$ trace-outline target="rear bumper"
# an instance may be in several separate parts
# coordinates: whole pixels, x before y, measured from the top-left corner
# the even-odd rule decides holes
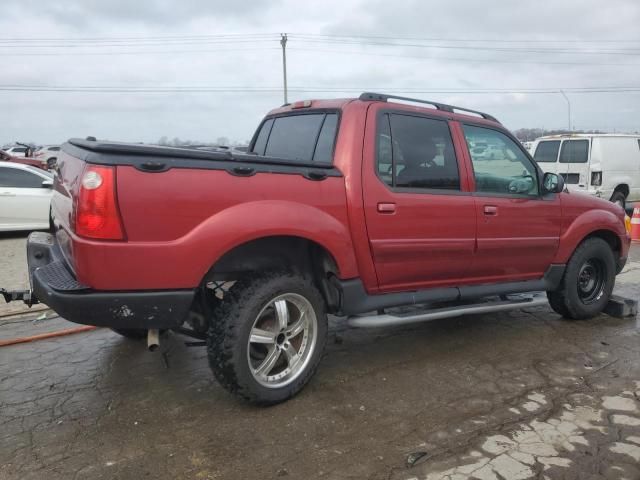
[[[78,282],[68,266],[53,236],[43,232],[34,232],[29,236],[27,244],[27,256],[32,292],[38,301],[47,305],[62,317],[76,323],[117,328],[170,328],[180,326],[184,321],[192,305],[195,294],[195,290],[125,291],[96,291]]]

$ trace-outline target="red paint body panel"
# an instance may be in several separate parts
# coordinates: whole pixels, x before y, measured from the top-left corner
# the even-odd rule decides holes
[[[597,230],[603,230],[615,233],[620,240],[621,248],[620,257],[627,258],[631,240],[625,229],[624,222],[624,211],[618,206],[608,201],[577,192],[561,194],[563,217],[559,248],[552,263],[563,263],[567,262],[574,250],[584,237]]]
[[[626,256],[629,243],[618,207],[595,198],[566,193],[530,200],[476,196],[470,157],[459,121],[471,121],[496,127],[494,122],[415,106],[348,100],[314,101],[311,108],[333,108],[341,110],[340,126],[335,146],[334,165],[343,175],[315,182],[296,174],[258,173],[249,177],[234,176],[223,170],[174,168],[162,173],[143,172],[131,166],[117,166],[117,199],[127,240],[123,241],[93,241],[73,234],[74,206],[84,162],[62,151],[58,158],[59,171],[54,186],[53,206],[58,240],[79,281],[97,290],[158,290],[196,287],[219,258],[234,247],[262,237],[290,235],[309,239],[325,247],[334,256],[341,279],[361,278],[368,293],[535,278],[539,278],[551,263],[565,263],[581,240],[594,231],[607,230],[618,235],[623,246],[622,255]],[[449,121],[461,179],[461,193],[401,193],[392,191],[375,174],[376,113],[383,108],[429,114]],[[291,112],[290,106],[277,109],[271,113]]]
[[[287,235],[310,239],[325,247],[333,256],[343,278],[357,277],[357,269],[347,221],[344,183],[342,178],[329,178],[322,182],[313,183],[298,175],[258,174],[250,178],[236,177],[220,170],[202,170],[195,175],[194,170],[176,169],[157,174],[142,173],[131,167],[118,167],[118,196],[128,241],[109,245],[75,238],[76,273],[80,281],[100,290],[172,289],[193,287],[199,284],[210,267],[226,252],[241,244],[263,237]],[[310,184],[314,186],[313,198],[302,205],[298,199],[307,196]]]
[[[468,180],[473,193],[477,222],[477,248],[469,275],[469,283],[485,283],[523,280],[540,278],[552,262],[558,249],[562,222],[561,195],[548,195],[543,198],[515,198],[475,192],[475,182],[472,163],[468,148],[462,150],[462,161],[471,173]],[[461,125],[457,122],[456,133],[460,142],[467,146]]]
[[[42,170],[48,170],[47,164],[41,160],[31,157],[19,157],[10,155],[3,151],[0,155],[0,161],[3,161],[15,163],[32,166],[38,168]]]

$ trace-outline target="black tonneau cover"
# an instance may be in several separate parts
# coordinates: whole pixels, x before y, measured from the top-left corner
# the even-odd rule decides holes
[[[248,176],[259,172],[282,173],[297,173],[313,179],[321,179],[330,176],[343,176],[332,164],[296,160],[263,156],[230,150],[203,150],[192,148],[182,148],[153,145],[82,139],[73,138],[63,144],[61,148],[64,152],[91,164],[108,165],[129,165],[145,171],[160,172],[175,168],[193,168],[226,170],[235,175]],[[317,175],[313,172],[322,172]]]

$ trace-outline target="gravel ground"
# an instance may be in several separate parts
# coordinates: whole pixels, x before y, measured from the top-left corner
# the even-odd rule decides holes
[[[29,283],[26,260],[26,245],[27,233],[21,232],[13,233],[15,232],[4,233],[0,233],[0,287],[9,290],[29,289]],[[6,305],[0,296],[0,317],[15,314],[31,311],[25,304],[14,302]],[[36,311],[47,308],[41,305],[37,305],[31,308]]]

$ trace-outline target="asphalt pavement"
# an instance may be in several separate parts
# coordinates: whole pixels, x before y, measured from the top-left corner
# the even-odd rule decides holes
[[[603,315],[588,321],[566,322],[546,307],[436,321],[411,327],[364,330],[348,329],[340,318],[332,318],[328,348],[316,376],[298,397],[270,409],[250,406],[227,394],[211,376],[203,348],[185,346],[185,338],[170,332],[157,352],[149,353],[142,343],[127,340],[106,329],[0,348],[0,478],[4,480],[53,479],[266,479],[270,478],[389,479],[640,479],[640,326],[636,318],[620,319]],[[0,339],[57,330],[73,325],[53,315],[37,312],[19,316],[0,316]],[[0,282],[22,277],[24,236],[0,237]],[[633,247],[629,265],[618,278],[616,293],[638,299],[640,292],[640,246]]]

